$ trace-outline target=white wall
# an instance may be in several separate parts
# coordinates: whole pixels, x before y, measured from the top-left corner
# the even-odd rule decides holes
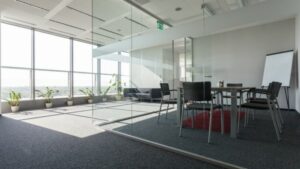
[[[259,87],[261,86],[266,54],[271,53],[278,52],[295,48],[295,20],[291,19],[287,20],[263,25],[227,32],[194,39],[194,64],[196,72],[194,77],[195,81],[203,80],[203,71],[206,76],[212,75],[211,81],[214,86],[219,80],[223,80],[226,82],[242,82],[246,86],[254,86]],[[290,91],[291,104],[291,108],[295,108],[295,87],[294,82]],[[280,107],[287,108],[283,93],[283,90],[280,95]]]
[[[298,55],[296,60],[298,61],[297,67],[298,69],[298,81],[296,93],[296,109],[300,114],[300,71],[299,67],[300,63],[299,55],[300,45],[300,12],[296,18],[296,31],[295,29],[296,33],[296,48],[298,51]]]

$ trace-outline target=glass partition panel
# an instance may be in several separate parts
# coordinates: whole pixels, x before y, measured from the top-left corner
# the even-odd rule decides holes
[[[190,32],[182,33],[176,24],[180,22],[179,18],[173,17],[168,13],[177,12],[172,10],[164,13],[150,13],[156,10],[167,4],[172,4],[172,0],[162,1],[151,1],[146,4],[142,5],[138,3],[125,1],[116,1],[94,0],[94,15],[101,18],[109,17],[102,12],[106,9],[105,5],[113,5],[122,17],[116,17],[112,20],[106,19],[102,22],[93,18],[93,26],[94,30],[93,39],[103,42],[98,48],[93,50],[93,57],[100,59],[100,81],[101,95],[99,101],[93,105],[93,118],[94,124],[102,128],[116,132],[130,135],[161,144],[177,148],[184,149],[180,142],[189,142],[194,139],[201,139],[206,145],[207,137],[207,130],[199,130],[200,134],[196,135],[194,131],[189,129],[193,118],[200,118],[203,114],[207,115],[207,110],[202,109],[195,111],[181,111],[183,104],[187,109],[187,103],[192,103],[190,99],[183,102],[183,82],[197,82],[212,81],[212,63],[211,41],[209,37],[198,37],[205,34],[202,27],[199,26],[197,36],[190,37]],[[178,137],[181,124],[181,116],[183,116],[182,124],[185,128],[182,131],[189,134],[190,139],[184,140],[180,137]],[[193,16],[201,18],[203,12],[200,10]],[[167,89],[161,88],[161,86],[167,86]],[[200,0],[197,5],[201,6]],[[203,93],[211,91],[203,91]]]

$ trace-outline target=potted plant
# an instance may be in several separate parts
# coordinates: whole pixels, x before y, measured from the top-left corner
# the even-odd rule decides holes
[[[46,108],[51,108],[53,105],[52,101],[53,97],[54,94],[60,92],[57,90],[55,90],[48,87],[46,87],[46,91],[36,90],[36,93],[37,91],[39,97],[43,97],[45,100],[45,104]]]
[[[14,112],[14,113],[19,111],[20,105],[19,107],[20,103],[21,95],[19,92],[11,91],[9,94],[9,98],[7,100],[8,103],[11,107],[11,111]]]
[[[84,88],[86,89],[80,89],[80,92],[87,96],[87,100],[89,104],[93,103],[93,100],[94,94],[92,90],[88,88]]]
[[[112,78],[109,82],[109,85],[103,93],[103,96],[106,96],[108,92],[112,89],[115,89],[117,91],[117,95],[115,95],[116,100],[121,100],[122,98],[122,87],[120,79],[119,81],[115,74],[114,75],[113,73]],[[102,98],[103,102],[104,100],[106,101],[107,99],[108,98],[104,97]]]
[[[68,106],[72,106],[73,104],[73,100],[72,96],[69,96],[67,99],[67,104]]]

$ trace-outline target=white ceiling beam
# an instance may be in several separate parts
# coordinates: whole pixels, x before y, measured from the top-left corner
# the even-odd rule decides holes
[[[106,21],[98,25],[83,32],[76,37],[81,38],[82,38],[93,31],[93,30],[97,30],[99,27],[103,27],[110,24],[114,22],[122,19],[130,14],[130,12],[127,12],[121,15]]]
[[[45,19],[50,20],[52,18],[56,15],[67,6],[72,2],[74,1],[72,0],[63,0],[52,9],[44,16]]]

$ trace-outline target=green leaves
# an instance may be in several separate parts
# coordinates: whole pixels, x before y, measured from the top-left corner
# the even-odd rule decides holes
[[[109,82],[109,86],[107,87],[103,93],[101,92],[103,96],[107,95],[107,94],[111,89],[115,89],[117,91],[118,95],[121,95],[122,89],[122,82],[119,80],[118,79],[116,74],[113,74],[112,77]]]
[[[21,93],[15,91],[11,91],[9,94],[9,99],[8,97],[7,101],[10,106],[19,106],[21,97]]]
[[[92,99],[92,98],[94,95],[93,91],[91,89],[87,88],[83,89],[78,90],[85,95],[90,99]]]
[[[51,103],[53,98],[54,94],[59,93],[59,90],[55,90],[48,87],[46,87],[46,91],[36,90],[37,94],[38,92],[38,97],[42,97],[44,98],[46,103]]]

